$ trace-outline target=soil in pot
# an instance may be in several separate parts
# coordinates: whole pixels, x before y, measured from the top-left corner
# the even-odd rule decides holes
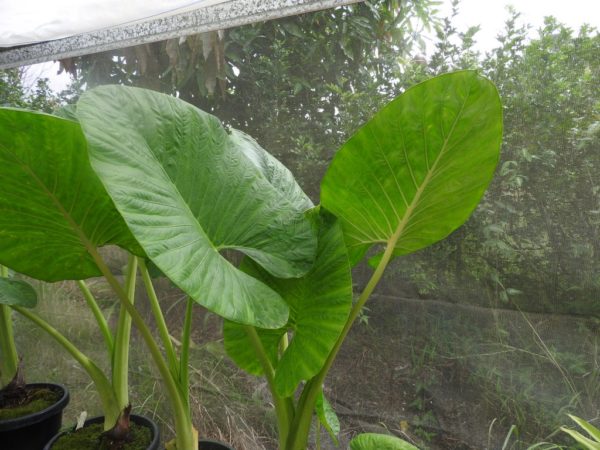
[[[15,395],[2,395],[0,392],[0,421],[18,418],[39,412],[49,407],[58,402],[62,395],[62,393],[44,386],[29,388],[25,386],[22,391]]]
[[[41,450],[51,437],[57,433],[61,426],[63,410],[69,402],[69,393],[63,386],[43,383],[34,383],[21,386],[17,389],[8,392],[3,390],[0,396],[0,447],[4,450]]]
[[[131,418],[130,436],[128,441],[118,446],[112,445],[107,439],[103,437],[103,418],[99,417],[87,420],[82,429],[64,432],[54,437],[43,450],[157,450],[159,445],[159,434],[158,429],[155,424],[148,419],[140,416],[133,415]]]
[[[233,448],[226,444],[218,441],[201,439],[200,441],[199,439],[199,450],[234,450]]]

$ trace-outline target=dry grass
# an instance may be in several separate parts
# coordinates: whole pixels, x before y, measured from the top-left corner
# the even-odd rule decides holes
[[[198,307],[195,309],[193,341],[190,357],[191,375],[191,401],[194,420],[201,436],[229,442],[238,450],[268,450],[276,447],[274,426],[275,422],[264,388],[257,379],[246,376],[226,359],[220,335],[220,319]],[[101,415],[101,407],[89,377],[61,347],[33,324],[21,317],[14,317],[18,348],[23,358],[27,380],[31,382],[51,381],[66,385],[71,392],[71,402],[65,411],[64,420],[65,425],[73,424],[84,410],[89,417]],[[109,366],[103,339],[75,283],[62,282],[53,284],[37,283],[40,299],[36,312],[58,329],[105,371]],[[135,414],[142,414],[154,419],[162,429],[165,441],[173,437],[173,432],[168,403],[162,384],[142,341],[133,331],[130,361],[130,395]],[[159,283],[158,290],[173,337],[179,336],[183,305],[180,301],[181,293],[167,283]],[[118,305],[104,279],[93,279],[88,283],[111,324],[116,321]],[[141,287],[137,301],[138,310],[152,323]],[[114,271],[118,272],[118,257],[117,264],[111,264]]]

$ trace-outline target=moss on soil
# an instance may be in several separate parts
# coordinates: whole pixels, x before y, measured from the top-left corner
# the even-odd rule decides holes
[[[70,432],[64,435],[52,446],[52,450],[146,450],[151,442],[152,437],[151,430],[143,426],[138,425],[132,422],[130,433],[132,440],[120,446],[111,446],[106,439],[102,439],[103,428],[102,424],[93,424],[76,431]]]
[[[28,391],[27,398],[22,401],[18,406],[13,406],[4,408],[0,408],[0,420],[8,420],[26,416],[27,415],[41,411],[57,402],[60,398],[60,394],[52,390],[43,388],[44,389],[37,389],[32,391]]]

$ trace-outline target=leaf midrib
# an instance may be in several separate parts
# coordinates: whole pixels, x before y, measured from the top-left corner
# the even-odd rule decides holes
[[[439,153],[434,162],[420,186],[417,190],[410,204],[407,208],[403,217],[396,230],[387,241],[386,245],[389,247],[395,247],[401,236],[413,213],[418,206],[421,196],[427,187],[435,172],[438,164],[447,150],[449,140],[452,135],[457,124],[464,111],[465,107],[470,95],[471,88],[470,86],[459,111],[456,116],[451,128],[448,133],[444,141],[442,148]],[[427,147],[424,151],[427,152]],[[407,164],[410,164],[407,159]]]

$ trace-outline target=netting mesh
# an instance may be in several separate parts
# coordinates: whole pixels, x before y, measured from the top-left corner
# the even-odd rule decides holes
[[[81,91],[99,84],[116,83],[146,87],[175,95],[214,114],[229,125],[247,132],[289,167],[312,198],[318,202],[319,182],[334,152],[378,108],[410,86],[441,72],[474,67],[497,84],[504,106],[504,137],[501,160],[493,183],[470,220],[446,240],[410,256],[396,259],[385,275],[385,279],[363,311],[325,386],[342,421],[342,445],[358,430],[388,430],[429,449],[525,448],[538,441],[570,442],[557,431],[571,412],[597,425],[600,412],[600,39],[596,30],[587,26],[573,31],[550,17],[535,34],[526,28],[515,11],[508,12],[506,26],[493,49],[483,56],[474,49],[478,30],[457,31],[452,18],[437,19],[419,14],[419,6],[430,12],[430,1],[416,1],[403,3],[381,1],[106,53],[61,62],[74,78],[73,90],[59,99],[39,96],[39,106],[50,108],[58,101],[73,101]],[[424,22],[438,30],[428,51],[419,44]],[[361,265],[354,274],[358,292],[371,271]],[[19,83],[4,74],[4,85]]]

